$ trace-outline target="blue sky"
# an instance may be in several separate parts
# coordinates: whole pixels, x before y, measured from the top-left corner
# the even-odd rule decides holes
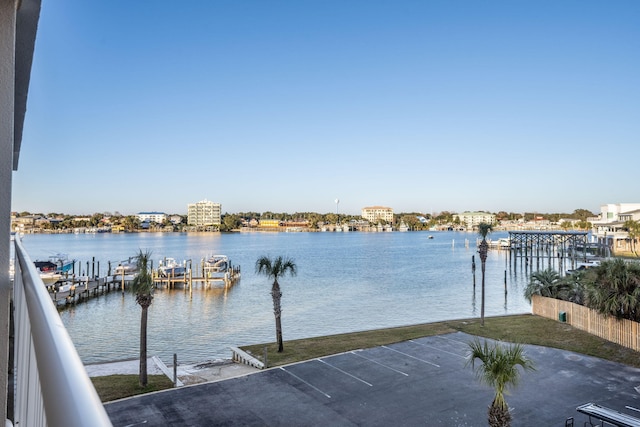
[[[637,167],[640,154],[640,1],[389,1],[367,0],[268,1],[206,0],[191,2],[43,0],[19,168],[13,175],[13,211],[73,213],[159,211],[185,214],[187,204],[205,199],[222,203],[223,211],[336,212],[336,197],[340,213],[358,214],[363,206],[385,205],[399,212],[431,212],[476,210],[526,212],[570,212],[582,208],[598,212],[601,203],[640,202]]]

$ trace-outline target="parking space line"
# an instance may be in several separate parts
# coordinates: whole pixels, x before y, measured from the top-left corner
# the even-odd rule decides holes
[[[381,347],[398,353],[403,355],[431,365],[439,368],[441,366],[439,365],[434,363],[411,355],[394,349],[383,345]]]
[[[432,349],[458,357],[464,359],[466,359],[466,357],[449,351],[444,350],[435,346],[433,346],[421,343],[413,340],[409,340],[409,342],[428,348]]]
[[[379,365],[383,367],[403,375],[405,376],[409,376],[409,374],[393,368],[382,363],[357,353],[354,351],[349,352],[351,353],[366,360]]]
[[[332,368],[337,370],[342,373],[359,381],[371,387],[373,386],[373,385],[356,376],[353,375],[325,361],[320,359],[315,359],[318,361]]]
[[[283,367],[280,367],[281,370],[292,376],[313,389],[322,394],[328,398],[331,398],[331,396],[311,384],[300,377],[287,370]]]
[[[468,341],[463,341],[458,339],[454,339],[447,336],[446,336],[439,335],[434,337],[437,338],[445,340],[459,344],[468,345]]]

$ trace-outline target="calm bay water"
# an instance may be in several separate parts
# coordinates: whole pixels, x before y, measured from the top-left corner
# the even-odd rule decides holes
[[[177,352],[180,364],[231,357],[230,346],[251,344],[275,341],[275,328],[270,291],[271,281],[254,273],[255,261],[261,256],[287,256],[294,259],[298,267],[298,276],[281,278],[284,340],[461,318],[480,317],[481,267],[474,234],[453,232],[353,233],[250,233],[215,234],[141,233],[137,234],[25,235],[23,243],[33,260],[45,258],[60,251],[80,261],[84,272],[93,258],[100,263],[100,275],[106,275],[108,261],[115,265],[142,250],[151,250],[155,266],[164,257],[197,262],[213,254],[225,254],[242,269],[242,279],[231,289],[194,287],[193,291],[158,289],[149,311],[148,352],[169,364]],[[138,357],[140,310],[132,294],[112,293],[63,309],[60,314],[84,363],[93,363]],[[486,268],[486,316],[531,312],[530,304],[522,297],[527,278],[522,268],[513,271],[507,263],[507,251],[490,251]],[[474,291],[471,259],[474,254],[476,259],[476,286]],[[507,273],[507,296],[504,291],[505,269]],[[507,233],[493,233],[492,238],[504,237]]]

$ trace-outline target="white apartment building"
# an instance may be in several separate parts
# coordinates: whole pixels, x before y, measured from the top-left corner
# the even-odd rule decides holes
[[[382,220],[388,223],[393,223],[393,209],[388,207],[378,206],[372,206],[368,207],[362,208],[361,212],[361,216],[365,219],[372,223],[376,223]]]
[[[459,219],[460,223],[465,225],[467,229],[472,229],[476,227],[481,223],[494,224],[496,220],[495,215],[490,213],[478,211],[474,212],[467,211],[455,216]]]
[[[137,215],[139,221],[142,222],[153,222],[158,224],[162,224],[168,216],[165,213],[161,212],[139,212]]]
[[[629,219],[637,220],[640,218],[633,218],[633,212],[636,212],[640,210],[640,203],[620,203],[616,204],[607,204],[601,205],[601,212],[599,218],[594,223],[599,225],[612,224],[619,222],[623,222]]]
[[[612,250],[630,250],[630,243],[628,233],[623,226],[626,220],[640,221],[640,203],[619,203],[617,204],[607,204],[601,205],[601,211],[598,217],[589,219],[593,227],[592,233],[599,243],[605,245]]]
[[[188,216],[187,221],[188,225],[197,226],[221,225],[221,204],[212,202],[205,200],[192,204],[188,204]]]

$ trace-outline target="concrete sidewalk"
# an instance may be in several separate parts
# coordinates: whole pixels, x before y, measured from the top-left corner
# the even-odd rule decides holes
[[[228,379],[257,372],[259,372],[259,370],[250,366],[236,363],[229,360],[218,360],[214,361],[208,361],[195,364],[182,365],[178,365],[177,374],[180,385],[189,385],[213,381]],[[139,372],[139,359],[131,359],[129,360],[116,361],[108,363],[84,365],[89,377],[94,377],[121,374],[137,375]],[[147,371],[148,375],[165,375],[173,381],[173,366],[166,367],[157,357],[150,357],[147,361]]]

